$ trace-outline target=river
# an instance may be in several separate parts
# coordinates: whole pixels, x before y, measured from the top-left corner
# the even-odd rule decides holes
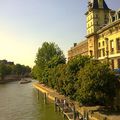
[[[63,120],[61,113],[56,113],[54,110],[54,104],[51,102],[47,102],[47,104],[44,104],[43,98],[43,94],[41,92],[40,94],[39,101],[37,98],[37,94],[36,90],[32,87],[32,83],[24,84],[18,84],[18,82],[13,82],[5,84],[0,84],[0,120]]]

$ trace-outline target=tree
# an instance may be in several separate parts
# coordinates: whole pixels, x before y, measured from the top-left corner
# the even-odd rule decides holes
[[[90,63],[85,65],[85,67],[81,69],[78,76],[78,80],[76,84],[77,90],[77,99],[80,103],[88,105],[97,105],[95,104],[104,105],[110,105],[113,100],[113,99],[115,95],[116,83],[117,81],[115,75],[111,69],[110,70],[109,65],[102,63],[98,61],[91,61]]]
[[[65,87],[65,94],[71,98],[72,99],[76,99],[76,98],[75,94],[77,89],[75,85],[76,81],[78,80],[78,76],[77,75],[80,70],[85,66],[85,64],[89,63],[91,58],[88,56],[83,56],[79,55],[69,61],[66,67],[66,79],[64,79]]]
[[[17,64],[13,66],[13,74],[24,76],[30,75],[28,74],[31,72],[31,68],[28,66],[23,65],[19,64]]]
[[[60,74],[62,67],[64,67],[65,63],[65,59],[62,59],[58,56],[59,57],[55,56],[48,62],[48,63],[45,68],[43,72],[42,77],[43,83],[53,88],[57,87],[58,83],[57,85],[58,78]]]
[[[29,76],[31,72],[31,68],[29,66],[25,66],[25,71],[24,75],[27,76]]]
[[[10,67],[3,63],[0,63],[0,74],[1,80],[4,80],[4,77],[9,74],[11,73],[11,71]]]
[[[53,71],[54,76],[53,74],[54,78],[53,81],[54,79],[54,85],[55,83],[54,88],[55,89],[59,92],[65,95],[66,95],[65,88],[65,81],[67,77],[66,74],[66,64],[60,64],[54,68],[51,69],[55,69]]]
[[[65,57],[61,57],[61,56],[56,55],[54,56],[53,56],[49,62],[48,61],[47,67],[52,68],[53,68],[60,64],[65,64],[66,60]]]
[[[16,75],[22,75],[23,71],[22,73],[22,66],[19,64],[17,64],[15,65],[13,70]]]
[[[44,42],[41,48],[38,49],[38,54],[37,52],[35,63],[36,63],[36,67],[38,70],[38,74],[36,75],[40,77],[36,77],[40,80],[42,80],[42,75],[46,67],[54,67],[55,64],[55,66],[61,62],[65,61],[65,58],[62,51],[60,49],[55,43],[52,43]]]
[[[5,79],[3,78],[6,77],[8,75],[16,75],[29,76],[31,71],[31,68],[28,66],[23,65],[19,64],[16,64],[15,66],[14,62],[9,62],[6,60],[0,60],[0,75],[1,79]]]
[[[42,72],[40,68],[36,65],[32,68],[32,77],[36,79],[41,79],[41,75],[40,77],[41,74],[40,73]]]

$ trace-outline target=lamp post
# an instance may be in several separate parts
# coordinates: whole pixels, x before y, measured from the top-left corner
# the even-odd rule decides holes
[[[106,58],[108,63],[109,61],[109,53],[108,44],[108,40],[110,39],[106,38],[105,37],[106,47]]]

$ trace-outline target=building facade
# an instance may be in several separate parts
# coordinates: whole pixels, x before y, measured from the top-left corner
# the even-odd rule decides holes
[[[77,55],[88,55],[88,42],[89,41],[86,40],[82,41],[83,42],[76,44],[78,43],[74,43],[74,46],[72,47],[71,48],[68,52],[68,60],[72,59],[73,58]]]
[[[68,58],[70,59],[79,54],[93,56],[93,58],[104,61],[104,60],[108,59],[113,69],[117,69],[120,68],[120,10],[116,11],[112,10],[109,8],[108,7],[104,0],[93,0],[90,2],[89,0],[88,5],[88,9],[86,13],[84,14],[86,15],[87,33],[85,42],[82,42],[71,48],[68,52]]]

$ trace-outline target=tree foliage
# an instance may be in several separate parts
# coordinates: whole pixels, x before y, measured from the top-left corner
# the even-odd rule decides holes
[[[115,79],[115,75],[108,65],[100,62],[98,61],[91,61],[90,63],[85,65],[85,67],[80,70],[78,76],[77,87],[80,89],[77,89],[77,100],[81,103],[89,105],[99,104],[101,105],[110,104],[112,102],[115,95],[115,91],[116,85],[117,80]]]
[[[4,63],[0,63],[0,76],[2,81],[6,75],[10,73],[10,69],[9,66],[5,65]]]
[[[16,66],[13,62],[9,62],[6,60],[0,60],[0,76],[2,80],[3,80],[5,76],[10,75],[19,75],[26,76],[30,74],[31,70],[32,69],[28,66],[25,66],[20,64],[16,64]]]
[[[91,58],[89,56],[85,56],[79,55],[77,56],[69,61],[68,60],[67,68],[68,72],[72,74],[76,74],[79,70],[85,66],[85,64],[89,63]]]
[[[80,55],[70,60],[69,60],[67,64],[65,62],[65,58],[62,52],[59,48],[58,46],[53,43],[49,43],[45,42],[46,43],[43,43],[42,47],[38,49],[38,51],[35,62],[36,64],[33,68],[32,72],[35,77],[40,80],[45,84],[50,87],[57,90],[59,92],[66,96],[70,97],[72,99],[76,100],[80,103],[87,105],[110,105],[114,98],[117,81],[117,80],[114,73],[113,72],[110,68],[108,64],[97,61],[87,56],[82,56]]]
[[[85,66],[85,64],[89,63],[91,58],[87,56],[83,56],[79,55],[80,56],[77,56],[69,61],[67,64],[66,69],[66,74],[67,78],[65,80],[65,87],[66,95],[70,97],[72,99],[76,99],[76,94],[73,94],[76,93],[77,88],[76,87],[76,81],[78,80],[78,76],[77,76],[79,71]]]
[[[52,43],[44,42],[41,48],[39,48],[37,53],[35,62],[36,64],[33,70],[33,73],[35,73],[34,70],[37,69],[37,73],[33,75],[36,77],[36,78],[42,81],[44,81],[41,79],[45,79],[42,77],[45,75],[43,75],[47,68],[53,68],[53,67],[58,65],[59,64],[64,64],[66,60],[65,59],[65,55],[64,57],[63,53],[58,46],[54,43]]]
[[[54,56],[58,56],[61,57],[62,60],[64,57],[63,53],[62,52],[58,46],[54,43],[52,43],[44,42],[41,48],[38,49],[38,51],[35,62],[37,66],[38,65],[41,69],[42,67],[44,70],[44,68],[48,63]]]

